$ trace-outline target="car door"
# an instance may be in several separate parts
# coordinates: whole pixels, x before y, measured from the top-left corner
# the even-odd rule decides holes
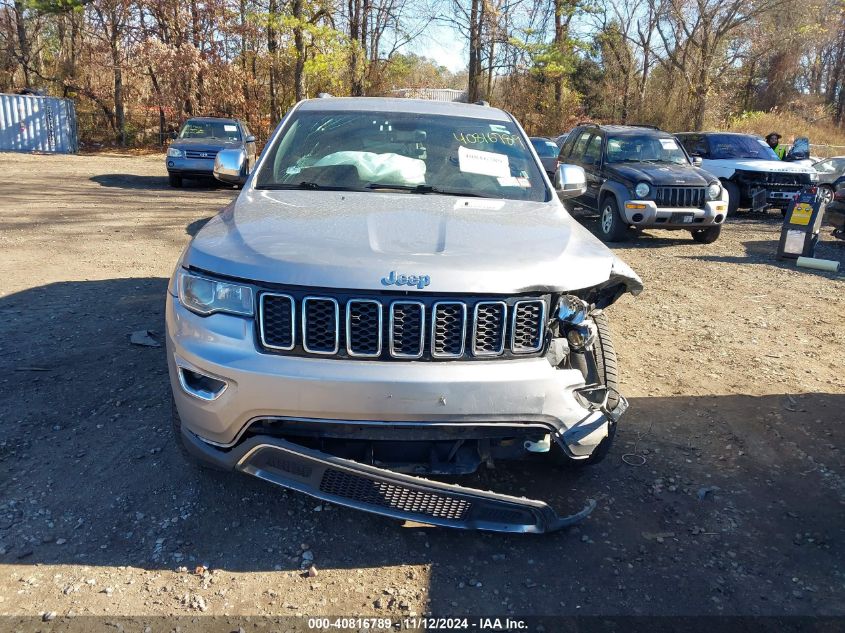
[[[586,173],[586,179],[587,189],[585,196],[588,205],[596,209],[598,208],[598,202],[601,187],[604,181],[602,169],[602,161],[604,135],[600,132],[595,132],[590,137],[587,143],[581,163]]]
[[[560,163],[576,165],[586,169],[583,163],[584,153],[590,139],[593,134],[590,129],[580,130],[576,130],[572,132],[562,148],[558,159]],[[584,196],[579,196],[576,200],[582,204],[591,204],[587,191]]]

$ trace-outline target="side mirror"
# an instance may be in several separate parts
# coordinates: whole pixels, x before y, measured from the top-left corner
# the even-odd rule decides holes
[[[256,141],[256,139],[254,135],[248,135],[245,139],[245,143],[255,143]]]
[[[692,158],[692,162],[693,166],[697,167],[701,167],[703,163],[703,160],[701,156],[693,156]]]
[[[242,185],[246,180],[245,170],[246,158],[245,152],[240,149],[229,149],[218,152],[216,156],[213,170],[213,174],[216,179],[227,184]]]
[[[583,168],[579,166],[568,164],[560,164],[555,173],[554,183],[558,196],[561,200],[573,198],[583,195],[586,191],[586,174]]]

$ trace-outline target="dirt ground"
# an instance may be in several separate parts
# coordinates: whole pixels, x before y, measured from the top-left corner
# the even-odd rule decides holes
[[[845,276],[803,271],[775,259],[780,214],[741,216],[727,225],[719,242],[697,245],[686,234],[652,231],[615,249],[644,279],[646,290],[639,298],[625,297],[609,311],[630,405],[608,460],[578,473],[507,467],[477,475],[475,483],[549,500],[561,511],[579,509],[587,497],[598,500],[597,510],[578,528],[542,536],[501,535],[415,527],[326,504],[242,476],[199,472],[185,465],[169,434],[169,390],[164,349],[129,345],[130,333],[146,328],[161,336],[167,277],[191,234],[237,192],[208,183],[170,189],[161,157],[0,155],[0,272],[0,616],[99,616],[356,614],[398,618],[403,615],[692,615],[845,616],[845,346]],[[845,243],[833,240],[827,227],[817,255],[845,263]],[[316,578],[301,575],[303,552],[315,562]],[[623,454],[642,456],[643,466],[625,464]]]

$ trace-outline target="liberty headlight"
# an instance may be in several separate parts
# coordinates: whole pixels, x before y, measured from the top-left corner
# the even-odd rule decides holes
[[[721,197],[722,189],[720,183],[714,182],[708,186],[707,191],[709,201],[710,200],[716,200]]]
[[[635,190],[636,195],[640,198],[645,198],[651,193],[651,188],[648,183],[641,182],[636,185]]]

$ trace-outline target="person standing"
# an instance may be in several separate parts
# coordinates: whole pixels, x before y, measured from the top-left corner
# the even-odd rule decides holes
[[[780,143],[781,135],[775,132],[773,132],[766,136],[766,141],[770,148],[773,150],[780,160],[784,160],[787,154],[788,147]]]

